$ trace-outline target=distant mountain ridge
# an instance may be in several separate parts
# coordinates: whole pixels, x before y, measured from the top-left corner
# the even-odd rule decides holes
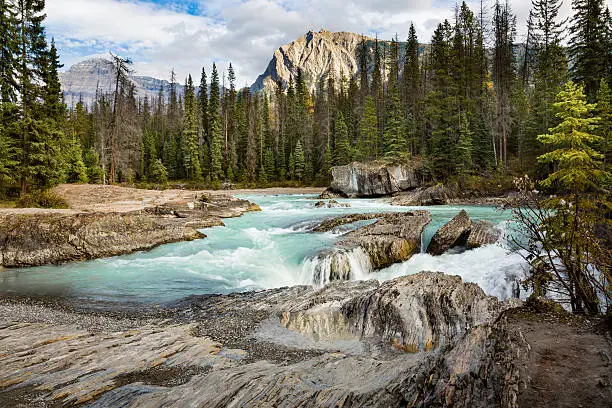
[[[295,80],[299,69],[301,69],[309,89],[313,92],[320,80],[334,79],[335,83],[339,83],[343,76],[348,77],[358,74],[358,53],[360,42],[365,38],[371,60],[368,68],[372,70],[375,39],[351,32],[331,32],[323,29],[317,32],[311,30],[291,43],[283,45],[275,51],[266,69],[249,88],[254,93],[263,91],[269,94],[273,93],[280,79],[285,88],[291,79]],[[69,106],[73,100],[75,104],[81,96],[88,104],[93,101],[98,88],[103,92],[112,92],[114,88],[114,67],[111,61],[101,58],[93,58],[75,64],[66,73],[59,73],[66,102]],[[164,95],[168,97],[169,81],[143,76],[132,76],[139,97],[158,95],[160,86],[164,86]],[[389,47],[391,41],[379,40],[381,52]],[[400,62],[404,59],[405,43],[399,42]],[[184,86],[176,85],[180,95],[184,92]],[[421,45],[421,53],[425,49],[426,45]]]
[[[65,101],[68,106],[74,106],[81,98],[88,106],[95,100],[96,92],[107,93],[113,92],[115,84],[114,69],[114,64],[109,60],[102,58],[91,58],[75,64],[67,71],[59,73],[59,76]],[[135,85],[138,97],[157,97],[161,86],[163,86],[165,99],[169,94],[170,84],[168,81],[151,77],[133,75],[129,77]],[[177,93],[180,95],[184,93],[184,86],[177,83]]]

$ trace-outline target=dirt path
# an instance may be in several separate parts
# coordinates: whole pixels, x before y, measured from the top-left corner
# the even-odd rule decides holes
[[[551,314],[547,313],[533,316],[514,316],[512,323],[519,326],[526,340],[531,347],[528,371],[531,382],[529,387],[520,396],[519,407],[527,407],[608,408],[612,407],[612,388],[610,384],[612,380],[612,345],[610,335],[610,321],[607,322],[607,328],[601,328],[606,324],[599,324],[599,330],[594,330],[593,323],[585,319],[572,317],[565,314]]]

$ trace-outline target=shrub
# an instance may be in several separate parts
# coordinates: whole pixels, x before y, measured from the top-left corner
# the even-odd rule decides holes
[[[64,209],[70,208],[66,200],[63,198],[48,191],[44,191],[40,192],[36,192],[27,194],[19,199],[16,203],[16,208],[41,208]]]

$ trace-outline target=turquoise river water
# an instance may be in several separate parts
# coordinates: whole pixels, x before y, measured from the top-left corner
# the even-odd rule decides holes
[[[333,246],[343,232],[313,233],[308,231],[308,227],[318,220],[348,213],[399,211],[408,211],[410,207],[396,207],[381,199],[337,200],[351,204],[352,208],[314,208],[314,195],[244,195],[239,197],[253,201],[261,206],[262,212],[248,213],[238,218],[224,220],[226,226],[203,230],[209,238],[188,242],[164,245],[150,251],[104,259],[53,266],[8,270],[0,272],[0,292],[73,297],[98,301],[163,303],[194,294],[225,293],[314,283],[318,280],[313,275],[318,263],[316,256],[320,251]],[[438,271],[461,276],[464,280],[477,283],[490,295],[506,298],[511,296],[513,283],[524,274],[525,264],[520,255],[510,253],[503,243],[459,253],[451,253],[435,257],[422,253],[414,256],[408,261],[371,274],[366,270],[357,270],[353,277],[384,280],[425,270]],[[431,211],[433,221],[425,230],[422,240],[425,247],[437,229],[464,208],[473,219],[487,219],[504,228],[511,214],[491,207],[436,206],[419,208]],[[354,269],[367,268],[361,260],[356,259]]]

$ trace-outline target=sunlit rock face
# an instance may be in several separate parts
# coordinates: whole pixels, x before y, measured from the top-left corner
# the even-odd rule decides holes
[[[344,195],[350,197],[375,197],[388,195],[415,188],[420,186],[419,175],[418,169],[412,166],[406,165],[389,165],[374,163],[361,163],[355,162],[348,165],[340,166],[336,166],[332,168],[332,181],[330,185],[330,190]]]
[[[115,68],[113,62],[103,58],[92,58],[75,64],[66,71],[59,74],[65,101],[68,106],[74,106],[81,98],[86,105],[90,105],[96,98],[96,93],[102,94],[107,94],[113,92],[115,88]],[[170,88],[170,83],[165,80],[144,76],[131,75],[130,78],[135,87],[136,96],[142,98],[146,96],[149,98],[157,97],[161,88],[163,88],[163,96],[168,99]],[[177,94],[183,94],[184,88],[182,85],[177,84]]]
[[[341,32],[332,32],[325,30],[310,31],[296,40],[277,49],[274,54],[267,68],[257,79],[251,87],[252,92],[263,91],[271,95],[277,87],[278,80],[286,89],[291,79],[295,84],[299,68],[302,72],[307,86],[312,93],[322,81],[326,87],[328,79],[333,79],[334,84],[340,84],[343,78],[347,80],[359,72],[359,60],[360,44],[364,38],[371,62],[373,55],[376,42],[376,38],[364,37],[359,33]],[[381,51],[390,46],[390,42],[378,40]],[[400,61],[403,61],[404,46],[400,43]],[[369,71],[374,64],[369,63]]]

